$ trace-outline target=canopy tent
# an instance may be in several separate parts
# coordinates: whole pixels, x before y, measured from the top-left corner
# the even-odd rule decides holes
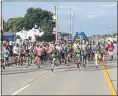
[[[38,29],[32,28],[31,30],[27,31],[23,30],[19,32],[16,33],[16,35],[19,35],[22,40],[28,39],[31,38],[31,41],[34,42],[35,42],[37,37],[40,37],[44,35],[44,32],[43,31]]]

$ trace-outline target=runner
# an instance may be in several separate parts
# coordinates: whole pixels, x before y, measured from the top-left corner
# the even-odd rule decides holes
[[[76,54],[76,60],[77,66],[80,71],[81,67],[81,51],[79,45],[75,52]]]
[[[2,53],[4,58],[4,62],[3,69],[5,69],[5,66],[8,65],[9,67],[9,61],[8,63],[9,59],[10,53],[7,46],[6,48],[5,46],[5,48]]]
[[[61,60],[62,56],[61,58],[62,54],[62,48],[60,44],[58,44],[56,45],[56,49],[57,49],[59,53],[58,54],[58,59],[60,64],[61,64]]]
[[[20,51],[19,46],[17,43],[13,48],[13,51],[15,63],[17,65],[19,58]]]
[[[44,64],[43,59],[44,50],[43,49],[41,44],[39,47],[38,45],[38,50],[37,48],[38,52],[39,61],[38,64],[38,68],[40,68],[40,64]]]
[[[112,42],[108,45],[108,51],[110,58],[111,62],[113,60],[113,56],[114,46]]]
[[[95,54],[95,62],[96,67],[97,69],[98,65],[100,65],[101,55],[100,50],[97,50]]]
[[[27,69],[29,65],[30,66],[29,62],[30,50],[29,51],[28,46],[26,46],[25,55],[27,67]]]
[[[66,60],[65,59],[67,66],[68,69],[69,67],[69,63],[71,56],[71,47],[69,45],[66,49],[66,51],[65,56],[66,54],[65,58]]]
[[[82,52],[82,62],[84,65],[85,68],[87,63],[88,63],[87,56],[87,46],[86,41],[83,41],[83,44],[81,46],[82,50],[81,48]]]
[[[23,47],[24,46],[21,46],[20,53],[19,61],[19,65],[23,66],[21,65],[23,65],[23,60],[24,62],[23,58],[25,57],[25,51]]]
[[[55,45],[52,51],[52,67],[51,71],[53,72],[54,68],[58,55],[58,49],[57,51],[56,47]]]
[[[34,45],[33,48],[33,62],[35,65],[37,61],[35,60],[38,58],[36,58],[38,55],[38,53],[36,45]]]

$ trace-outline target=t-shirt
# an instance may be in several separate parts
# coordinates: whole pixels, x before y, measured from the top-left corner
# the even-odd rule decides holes
[[[34,48],[33,52],[36,56],[38,53],[37,49],[38,50],[39,49],[35,48]]]
[[[81,50],[76,50],[76,57],[80,57],[81,55]]]
[[[19,54],[19,50],[20,51],[18,47],[15,46],[13,49],[13,53],[15,54]]]
[[[83,51],[83,54],[86,54],[87,52],[87,45],[86,44],[82,44],[81,46]]]
[[[92,49],[94,52],[97,51],[97,46],[95,45],[93,45]]]
[[[113,51],[114,47],[114,45],[108,45],[108,49],[109,51]]]

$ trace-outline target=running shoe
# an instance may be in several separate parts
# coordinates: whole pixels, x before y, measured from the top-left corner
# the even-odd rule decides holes
[[[40,66],[37,67],[40,68]]]
[[[4,65],[3,68],[4,69],[5,69]]]
[[[80,71],[80,68],[78,68],[78,71]]]
[[[53,72],[53,69],[50,70]]]

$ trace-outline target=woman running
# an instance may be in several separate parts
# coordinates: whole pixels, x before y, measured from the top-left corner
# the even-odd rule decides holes
[[[58,55],[58,50],[56,48],[55,46],[52,52],[52,67],[51,71],[53,72],[54,68]]]
[[[68,69],[69,67],[69,63],[71,56],[71,51],[69,50],[71,50],[69,46],[68,47],[67,49],[66,47],[66,54],[65,52],[66,57],[65,55],[65,59],[67,66]]]
[[[25,52],[22,46],[21,47],[19,60],[19,65],[21,65],[22,67],[23,63],[23,59],[25,55],[24,52],[25,54]]]
[[[38,53],[36,45],[34,45],[33,48],[33,63],[37,65],[37,61],[36,61],[38,54]]]
[[[17,43],[13,48],[13,51],[15,63],[17,65],[19,59],[19,55],[20,51],[19,46]]]
[[[101,58],[101,54],[100,50],[97,50],[95,54],[95,61],[96,69],[100,63]]]
[[[9,61],[8,63],[9,59],[10,53],[7,46],[6,48],[5,46],[5,48],[2,53],[4,58],[4,62],[3,69],[5,69],[5,66],[8,64],[9,67]]]
[[[75,52],[76,56],[76,60],[77,66],[80,71],[81,67],[81,51],[79,47],[78,47]]]
[[[30,67],[29,60],[29,56],[30,50],[29,52],[28,46],[26,46],[25,55],[27,67],[27,69],[29,65]]]

